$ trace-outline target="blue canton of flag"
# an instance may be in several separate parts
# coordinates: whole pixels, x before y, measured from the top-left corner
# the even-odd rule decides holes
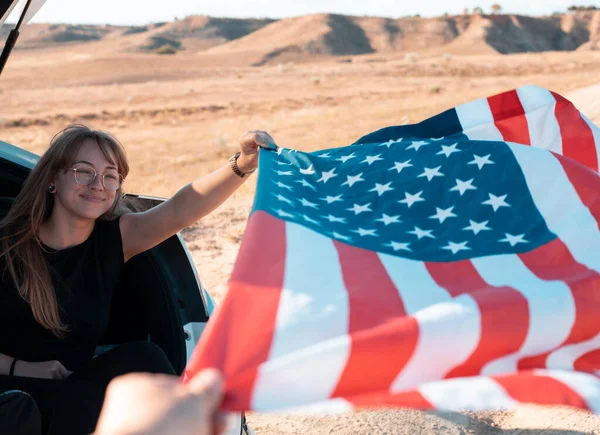
[[[449,139],[434,139],[406,138],[378,143],[365,143],[310,153],[282,148],[277,152],[262,152],[260,164],[261,172],[269,171],[270,177],[260,177],[254,209],[264,211],[284,220],[297,223],[339,241],[370,250],[423,261],[451,261],[488,255],[527,252],[557,237],[548,228],[529,194],[524,176],[509,146],[503,142],[466,140],[465,135]]]

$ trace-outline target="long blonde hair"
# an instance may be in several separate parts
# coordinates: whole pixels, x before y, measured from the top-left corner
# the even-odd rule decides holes
[[[125,150],[118,140],[107,132],[93,130],[83,125],[72,125],[57,133],[53,138],[48,149],[42,156],[27,178],[8,213],[0,223],[0,257],[4,256],[9,273],[21,297],[30,304],[35,319],[38,323],[58,337],[64,337],[70,328],[61,321],[57,299],[52,283],[48,264],[42,253],[42,246],[38,234],[41,225],[51,214],[54,203],[54,195],[50,194],[48,186],[60,171],[72,164],[83,142],[87,139],[92,139],[97,143],[105,157],[117,167],[124,179],[128,175],[129,167]],[[114,202],[110,210],[98,219],[112,220],[125,211],[122,201],[123,192],[121,187],[116,193]]]

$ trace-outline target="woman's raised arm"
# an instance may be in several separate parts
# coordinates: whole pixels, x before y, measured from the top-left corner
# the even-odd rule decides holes
[[[182,187],[173,197],[156,207],[141,213],[126,214],[121,217],[120,224],[125,261],[141,252],[150,249],[183,229],[191,225],[221,205],[233,192],[239,188],[248,177],[242,177],[234,172],[228,164],[215,171]],[[240,140],[240,154],[237,160],[237,164],[242,173],[249,173],[257,168],[259,147],[270,148],[277,148],[269,133],[254,131],[245,134]]]

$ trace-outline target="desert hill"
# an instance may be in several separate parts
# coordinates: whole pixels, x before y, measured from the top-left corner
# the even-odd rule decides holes
[[[164,23],[154,23],[142,26],[80,25],[54,24],[31,24],[22,28],[16,49],[24,49],[47,48],[60,45],[74,45],[84,43],[101,42],[117,51],[153,51],[162,46],[167,45],[177,49],[195,52],[204,50],[213,46],[222,44],[246,35],[274,21],[270,19],[246,19],[216,18],[204,16],[191,16],[184,19]],[[11,27],[7,25],[0,30],[0,38],[5,39]]]
[[[171,22],[150,24],[145,26],[109,26],[50,24],[32,24],[22,30],[17,49],[33,49],[85,45],[85,49],[97,53],[123,53],[142,52],[153,53],[165,45],[180,54],[196,55],[223,60],[226,64],[257,65],[290,61],[302,61],[334,56],[379,53],[436,52],[472,54],[515,53],[553,51],[594,50],[600,49],[600,11],[579,11],[579,12],[541,17],[510,15],[477,15],[446,16],[434,18],[406,17],[396,19],[375,17],[318,14],[277,20],[269,19],[241,19],[192,16]],[[3,28],[0,37],[6,38],[8,28]]]
[[[255,31],[275,20],[269,19],[246,19],[216,18],[204,16],[191,16],[183,19],[161,25],[157,28],[153,25],[128,29],[124,34],[128,35],[135,34],[140,40],[133,46],[142,50],[151,51],[166,44],[174,48],[195,51],[199,51],[237,39]]]
[[[19,39],[16,49],[42,48],[69,43],[81,43],[101,40],[113,32],[118,31],[126,31],[127,27],[100,26],[94,25],[43,24],[30,24],[21,28]],[[5,39],[14,25],[8,24],[0,28],[0,38]]]
[[[535,52],[548,51],[569,51],[579,49],[594,49],[598,47],[598,36],[600,32],[600,11],[587,11],[577,13],[538,18],[514,15],[471,15],[425,19],[414,17],[395,19],[344,16],[329,14],[320,14],[280,20],[243,37],[207,50],[205,54],[227,54],[253,59],[253,64],[261,64],[321,56],[422,51],[438,51],[443,48],[444,52],[478,54]]]
[[[600,50],[600,13],[591,14],[591,15],[588,19],[588,29],[589,37],[588,41],[583,44],[578,49],[595,50]]]

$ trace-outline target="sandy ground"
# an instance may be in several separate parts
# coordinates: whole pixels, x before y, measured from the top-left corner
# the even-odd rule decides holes
[[[600,125],[600,82],[598,84],[578,89],[567,94],[566,97],[583,113],[595,121],[596,125]]]
[[[164,57],[148,55],[124,56],[96,56],[80,47],[65,49],[15,52],[0,81],[0,139],[41,154],[54,133],[71,122],[85,123],[115,133],[125,145],[131,159],[131,171],[125,186],[130,192],[169,197],[182,185],[224,164],[235,150],[237,138],[248,129],[265,129],[273,134],[279,145],[306,151],[346,145],[366,133],[385,126],[417,122],[453,106],[526,84],[543,86],[567,96],[596,123],[600,125],[600,53],[549,53],[503,56],[460,56],[360,57],[350,60],[331,59],[317,63],[285,64],[255,68],[240,68],[199,65],[193,57]],[[600,418],[570,409],[524,406],[513,412],[477,413],[438,413],[409,410],[376,410],[316,418],[267,414],[249,414],[249,423],[258,434],[488,434],[560,435],[600,433]],[[183,232],[205,286],[217,300],[223,299],[252,203],[255,179],[250,180],[217,210]]]

